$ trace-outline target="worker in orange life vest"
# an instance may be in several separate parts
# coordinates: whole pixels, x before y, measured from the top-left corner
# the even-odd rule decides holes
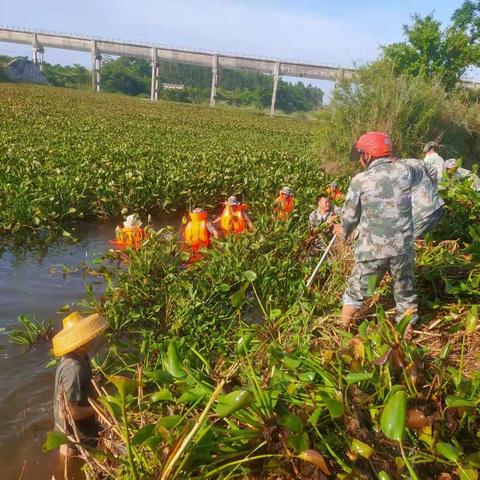
[[[232,233],[240,233],[247,229],[253,230],[253,224],[248,214],[248,206],[238,200],[236,196],[230,196],[224,204],[224,209],[221,215],[214,220],[212,224],[219,224],[222,232],[226,236]]]
[[[283,221],[287,219],[293,210],[294,205],[293,192],[291,188],[285,186],[280,189],[278,197],[275,199],[273,207],[274,211],[273,216],[274,219]]]
[[[195,208],[189,215],[190,219],[186,226],[183,234],[186,247],[193,253],[189,261],[198,261],[201,257],[199,250],[202,248],[209,248],[211,244],[211,238],[212,236],[217,239],[219,238],[218,232],[208,220],[207,216],[207,212],[199,208]]]
[[[345,196],[343,192],[338,188],[338,184],[335,180],[327,186],[326,191],[326,195],[330,198],[333,203],[339,203],[343,202]]]
[[[144,229],[142,227],[142,222],[137,214],[132,214],[127,216],[124,222],[115,228],[115,240],[109,242],[121,249],[128,247],[136,249],[140,247],[142,241],[146,238]]]

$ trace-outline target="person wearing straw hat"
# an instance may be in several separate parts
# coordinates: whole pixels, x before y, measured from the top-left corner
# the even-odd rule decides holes
[[[88,398],[95,398],[95,393],[92,383],[92,370],[90,364],[90,358],[95,355],[101,344],[100,335],[109,327],[106,319],[97,313],[86,316],[82,316],[79,312],[74,312],[63,319],[63,329],[52,338],[53,354],[57,357],[61,357],[56,370],[54,396],[54,410],[55,430],[68,434],[72,433],[69,425],[64,416],[64,412],[68,409],[74,421],[82,443],[96,445],[98,441],[100,426],[96,419],[95,412],[88,402]],[[60,454],[65,455],[69,453],[67,444],[60,447]]]

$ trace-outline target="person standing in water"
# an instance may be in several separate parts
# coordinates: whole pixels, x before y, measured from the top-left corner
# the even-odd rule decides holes
[[[52,338],[53,354],[60,359],[56,369],[54,395],[54,429],[70,436],[74,433],[65,415],[66,411],[70,414],[80,438],[80,442],[92,446],[97,446],[99,438],[100,425],[96,418],[96,414],[88,400],[96,397],[92,382],[92,371],[90,363],[91,358],[96,354],[102,343],[101,335],[108,327],[108,323],[105,318],[96,313],[84,317],[78,312],[74,312],[63,319],[63,329]],[[60,450],[60,456],[66,456],[72,454],[76,451],[67,445],[61,445]]]

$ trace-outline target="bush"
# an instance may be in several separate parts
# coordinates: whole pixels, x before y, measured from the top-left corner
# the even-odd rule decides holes
[[[407,157],[417,157],[421,155],[421,149],[424,143],[435,139],[448,146],[448,157],[462,157],[468,165],[478,157],[480,149],[477,132],[480,125],[480,118],[478,114],[478,101],[470,94],[460,90],[449,95],[436,79],[426,80],[405,75],[396,75],[390,63],[383,61],[359,70],[352,80],[339,83],[334,92],[331,107],[322,111],[317,115],[320,122],[316,135],[315,149],[322,159],[327,159],[331,165],[345,160],[352,144],[360,135],[370,130],[386,131],[390,134],[399,155]]]

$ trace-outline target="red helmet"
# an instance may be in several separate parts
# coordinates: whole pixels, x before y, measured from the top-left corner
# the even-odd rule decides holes
[[[360,154],[364,153],[369,155],[374,158],[389,157],[392,153],[392,143],[389,135],[382,132],[368,132],[360,137],[352,148],[351,157],[352,160],[358,160]]]

